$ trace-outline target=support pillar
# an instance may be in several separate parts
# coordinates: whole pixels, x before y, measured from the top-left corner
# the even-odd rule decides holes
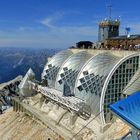
[[[74,125],[78,117],[76,113],[71,113],[70,118],[70,125]]]
[[[20,113],[20,109],[21,107],[19,103],[18,102],[18,110]]]
[[[41,95],[41,96],[39,105],[40,109],[45,99],[43,95]]]
[[[12,100],[13,107],[13,111],[15,111],[15,102],[16,101]]]
[[[16,100],[15,102],[15,109],[16,113],[18,110],[18,106]]]

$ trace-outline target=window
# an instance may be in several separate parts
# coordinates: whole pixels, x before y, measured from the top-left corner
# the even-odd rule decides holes
[[[73,72],[72,71],[72,69],[69,69],[69,73]]]
[[[93,77],[91,80],[94,84],[95,80]]]
[[[78,86],[80,87],[77,87],[79,91],[82,91],[83,90],[82,86]]]
[[[120,99],[122,95],[122,91],[126,85],[127,85],[129,81],[133,76],[134,75],[136,70],[137,70],[139,65],[138,66],[139,60],[137,63],[136,60],[138,59],[133,59],[135,58],[131,59],[130,59],[124,62],[116,71],[112,77],[111,81],[109,83],[108,88],[106,92],[105,100],[104,102],[107,107],[110,103],[111,103],[115,102]],[[105,116],[106,122],[108,119],[109,117],[109,121],[112,117],[112,115],[113,114],[109,113],[106,118],[106,114]],[[103,109],[107,112],[110,110],[105,108]]]
[[[65,71],[65,75],[69,74],[67,73],[69,72]]]
[[[65,77],[64,76],[63,72],[61,75],[60,73],[61,78]]]
[[[86,84],[90,85],[91,84],[90,80],[86,82],[88,83]]]
[[[93,73],[89,75],[91,76],[89,77],[94,77],[94,73]]]
[[[47,66],[50,68],[53,66],[50,64]]]
[[[92,85],[91,86],[90,84],[89,89],[92,89]]]
[[[88,80],[89,80],[89,76],[85,76],[85,79]]]
[[[86,79],[82,78],[80,80],[81,83],[85,82],[85,80]]]
[[[66,67],[64,67],[63,70],[66,71],[69,69]]]
[[[84,71],[83,73],[84,75],[88,75],[88,71]]]
[[[60,80],[58,81],[60,85],[63,83],[62,80]]]
[[[86,83],[84,83],[83,86],[85,89],[87,87]]]

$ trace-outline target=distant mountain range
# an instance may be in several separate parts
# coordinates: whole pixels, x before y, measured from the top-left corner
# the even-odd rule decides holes
[[[11,47],[7,48],[3,47],[1,48],[0,49],[0,83],[6,82],[14,78],[19,75],[25,75],[28,69],[31,68],[32,68],[36,75],[36,79],[38,79],[39,80],[45,64],[46,64],[47,60],[47,58],[53,55],[57,52],[61,50],[59,49],[42,49],[24,48],[9,48]]]

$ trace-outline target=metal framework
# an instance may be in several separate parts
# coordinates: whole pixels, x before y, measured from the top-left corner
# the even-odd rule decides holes
[[[52,88],[46,87],[44,87],[33,82],[32,81],[28,81],[29,85],[30,83],[30,88],[31,88],[37,92],[42,94],[50,101],[61,106],[66,109],[74,112],[79,116],[85,120],[89,119],[91,115],[91,113],[90,106],[89,106],[84,102],[80,99],[73,97],[66,97],[62,95],[64,94],[60,91],[56,90]]]

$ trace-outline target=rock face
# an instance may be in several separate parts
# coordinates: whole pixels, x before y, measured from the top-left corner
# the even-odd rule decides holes
[[[19,76],[14,79],[6,83],[0,84],[0,114],[6,109],[10,107],[12,105],[11,98],[11,97],[16,96],[17,96],[18,88],[18,86],[21,80],[22,80],[22,76]]]
[[[57,134],[53,132],[53,131],[42,124],[38,120],[38,122],[34,119],[28,116],[23,114],[24,113],[17,113],[12,111],[12,108],[11,108],[7,110],[6,111],[4,114],[0,115],[0,139],[3,140],[48,140],[49,137],[52,140],[61,140]]]

